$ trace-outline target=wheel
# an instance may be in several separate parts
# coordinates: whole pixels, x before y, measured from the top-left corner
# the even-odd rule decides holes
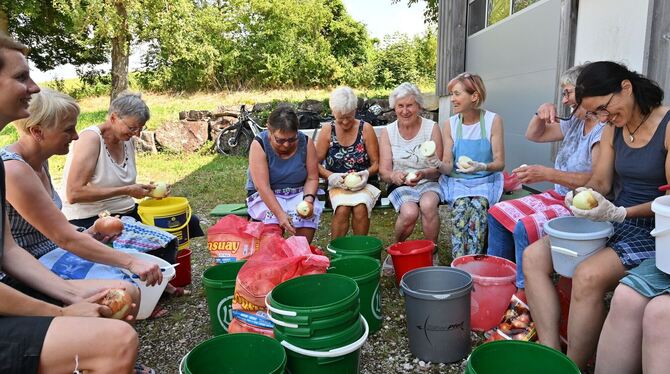
[[[219,153],[227,155],[240,156],[246,156],[248,152],[251,143],[253,139],[253,135],[250,130],[246,128],[242,128],[237,141],[235,139],[237,132],[237,126],[229,126],[220,133],[216,141],[216,148]]]

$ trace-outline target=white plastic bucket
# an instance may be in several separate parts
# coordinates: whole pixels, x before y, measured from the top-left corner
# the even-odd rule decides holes
[[[161,283],[153,286],[147,286],[145,282],[135,278],[132,279],[138,286],[141,292],[140,307],[136,319],[141,320],[148,318],[151,314],[167,285],[169,281],[175,277],[176,271],[169,262],[155,256],[140,252],[134,252],[128,251],[127,253],[146,261],[157,263],[161,268],[165,268],[163,275],[163,279]],[[124,272],[128,273],[125,269]]]
[[[544,229],[550,239],[552,259],[554,270],[559,274],[566,277],[571,278],[578,264],[594,254],[598,250],[604,248],[608,238],[613,234],[613,225],[609,222],[597,222],[582,218],[571,216],[565,216],[552,219],[544,224]]]
[[[658,269],[665,273],[670,274],[670,195],[667,195],[656,198],[650,207],[655,214],[655,228],[650,234],[655,237],[656,257],[656,265]]]

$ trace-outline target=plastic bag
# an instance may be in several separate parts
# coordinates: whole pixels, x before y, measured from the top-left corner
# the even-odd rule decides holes
[[[282,231],[277,225],[266,225],[260,222],[251,222],[234,215],[228,215],[219,220],[218,222],[207,230],[208,248],[214,264],[237,261],[248,258],[260,249],[264,238],[276,235],[281,235]]]
[[[273,323],[267,318],[267,313],[265,305],[265,297],[275,286],[287,280],[304,275],[325,273],[330,263],[327,257],[313,252],[305,238],[301,236],[295,236],[285,239],[278,235],[272,235],[262,241],[259,251],[250,257],[240,270],[237,277],[233,301],[233,321],[230,325],[234,327],[232,332],[252,332],[272,336]]]
[[[537,339],[535,324],[532,320],[528,305],[519,299],[516,295],[512,295],[511,301],[501,321],[497,327],[487,332],[488,338],[486,342],[498,340],[514,340],[533,341]]]
[[[506,172],[503,172],[504,179],[504,183],[503,190],[506,193],[510,193],[514,191],[522,189],[522,185],[517,176],[513,173],[510,174]]]

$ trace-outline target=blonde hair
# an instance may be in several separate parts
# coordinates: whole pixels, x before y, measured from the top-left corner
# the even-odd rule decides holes
[[[23,134],[28,133],[32,127],[39,125],[43,128],[54,128],[66,119],[75,118],[80,114],[80,107],[73,98],[65,94],[44,87],[39,93],[33,94],[28,109],[29,117],[16,121],[14,124],[18,131]]]
[[[475,107],[478,108],[483,104],[486,99],[486,89],[482,79],[479,75],[466,72],[460,74],[451,80],[450,81],[447,86],[448,91],[451,92],[453,88],[457,83],[461,83],[467,93],[471,95],[476,92],[478,95],[478,99],[475,104]]]

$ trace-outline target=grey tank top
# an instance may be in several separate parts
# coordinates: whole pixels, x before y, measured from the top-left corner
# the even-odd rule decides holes
[[[670,111],[668,111],[660,123],[648,144],[640,148],[631,148],[624,142],[623,128],[616,128],[614,135],[615,163],[615,189],[616,193],[614,205],[628,207],[649,202],[664,194],[657,187],[667,184],[665,172],[665,163],[667,152],[664,143],[667,125],[670,120]]]

